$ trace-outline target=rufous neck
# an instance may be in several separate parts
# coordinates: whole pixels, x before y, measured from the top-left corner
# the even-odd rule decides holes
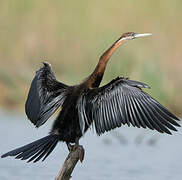
[[[102,80],[105,70],[107,63],[112,55],[120,45],[124,43],[127,40],[123,39],[118,39],[111,47],[104,52],[100,58],[98,63],[95,69],[92,74],[91,74],[87,80],[88,86],[88,87],[92,88],[90,87],[98,87],[100,84]]]

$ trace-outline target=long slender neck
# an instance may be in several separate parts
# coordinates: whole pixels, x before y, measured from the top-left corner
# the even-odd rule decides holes
[[[100,58],[98,63],[95,69],[92,74],[88,77],[86,81],[88,86],[88,88],[99,87],[100,84],[102,80],[105,70],[107,63],[112,55],[120,45],[124,43],[126,40],[125,38],[121,38],[117,40],[110,48],[106,50]]]

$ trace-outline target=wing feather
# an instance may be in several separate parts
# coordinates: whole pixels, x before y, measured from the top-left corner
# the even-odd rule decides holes
[[[136,102],[134,101],[136,100],[131,98],[131,106],[133,106],[133,114],[137,115],[136,116],[136,120],[137,118],[139,122],[137,123],[140,125],[144,128],[146,128],[147,127],[142,117],[140,116],[142,116],[140,112],[139,108]]]
[[[63,103],[66,97],[66,91],[68,87],[68,86],[62,83],[57,81],[52,70],[50,65],[48,63],[44,63],[44,66],[42,67],[37,71],[35,76],[32,82],[26,102],[25,106],[25,110],[28,118],[36,127],[38,127],[45,123],[49,118]]]
[[[82,106],[82,109],[85,109],[84,114],[79,116],[79,121],[83,124],[88,118],[90,122],[94,122],[95,128],[98,135],[115,128],[119,127],[123,124],[131,125],[140,128],[140,127],[147,128],[158,131],[158,132],[171,134],[170,130],[177,131],[175,126],[180,126],[177,122],[179,119],[157,101],[148,94],[141,89],[144,88],[149,88],[149,86],[145,84],[140,82],[122,78],[116,78],[106,85],[102,87],[90,89],[81,96],[85,98],[85,103],[78,103],[78,107]],[[86,110],[89,109],[89,111]]]

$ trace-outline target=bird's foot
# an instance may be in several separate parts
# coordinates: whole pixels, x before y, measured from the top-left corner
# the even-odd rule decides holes
[[[84,159],[85,151],[82,145],[78,145],[76,143],[74,147],[76,151],[77,147],[79,150],[79,159],[81,163],[82,163]]]
[[[69,152],[73,151],[73,149],[75,145],[71,145],[70,143],[66,143],[67,145],[67,149],[68,147]]]
[[[80,145],[76,143],[73,145],[72,145],[69,143],[67,143],[67,145],[69,152],[72,152],[77,150],[78,148],[79,152],[78,150],[79,156],[80,163],[81,162],[83,162],[84,158],[85,151],[82,145]]]

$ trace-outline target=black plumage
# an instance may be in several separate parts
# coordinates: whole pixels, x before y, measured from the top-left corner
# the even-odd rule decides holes
[[[176,131],[176,128],[173,126],[179,126],[177,122],[178,118],[171,113],[163,106],[140,88],[150,88],[147,85],[140,82],[134,81],[127,79],[118,77],[105,86],[98,88],[89,89],[86,93],[81,96],[82,102],[83,103],[79,103],[79,108],[82,115],[79,119],[80,121],[81,130],[85,128],[84,126],[86,123],[89,124],[93,121],[95,124],[95,128],[98,135],[115,128],[125,124],[140,128],[140,127],[154,129],[162,133],[166,133],[171,134],[170,130]]]
[[[127,41],[135,38],[150,35],[148,34],[125,33],[102,55],[93,73],[80,84],[73,86],[69,86],[57,81],[52,70],[50,65],[46,62],[36,73],[31,85],[25,107],[25,109],[28,119],[37,127],[43,125],[58,108],[61,107],[61,109],[53,124],[50,135],[24,146],[9,152],[0,157],[14,156],[18,159],[36,162],[41,159],[45,160],[47,157],[53,150],[59,141],[67,142],[68,148],[71,143],[79,144],[79,140],[91,125],[93,124],[97,134],[100,135],[107,131],[126,124],[129,126],[148,128],[152,130],[156,130],[161,133],[171,134],[171,131],[177,131],[175,127],[181,126],[177,122],[179,119],[148,94],[141,89],[145,88],[149,88],[149,86],[140,82],[127,79],[123,77],[119,77],[113,80],[109,83],[101,87],[99,87],[102,80],[107,63],[114,51],[122,44]]]
[[[31,84],[31,85],[28,96],[25,106],[25,111],[30,121],[37,127],[39,127],[46,122],[49,117],[63,104],[65,97],[65,93],[68,87],[68,86],[62,83],[57,81],[53,73],[49,64],[44,62],[44,66],[38,71],[37,71],[35,76]]]

